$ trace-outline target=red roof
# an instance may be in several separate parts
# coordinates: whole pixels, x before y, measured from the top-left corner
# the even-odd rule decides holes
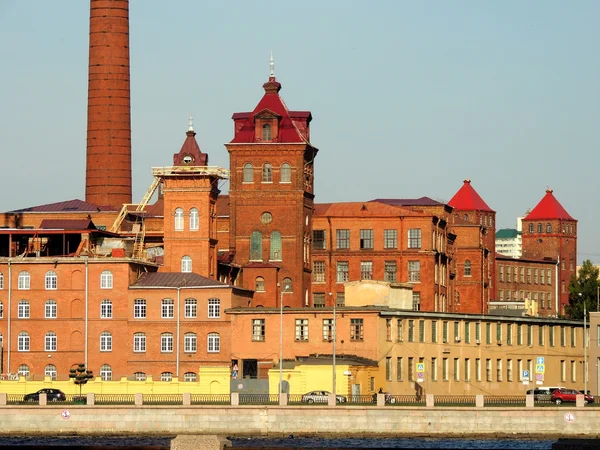
[[[463,185],[447,204],[459,211],[477,211],[494,212],[485,202],[474,189],[471,185],[471,181],[469,179],[465,179]]]
[[[23,213],[28,212],[35,213],[40,212],[44,213],[57,212],[65,212],[69,213],[76,212],[92,212],[111,211],[115,211],[115,208],[95,205],[77,199],[72,200],[48,204],[10,211],[12,213]]]
[[[74,230],[89,230],[87,229],[95,230],[96,228],[92,221],[89,219],[43,219],[39,227],[41,229],[51,229]]]
[[[179,153],[174,154],[174,165],[183,165],[204,166],[208,165],[208,155],[202,152],[195,138],[196,133],[191,129],[186,132],[186,139]],[[191,156],[193,159],[192,163],[187,163],[183,160],[185,156]]]
[[[525,220],[549,220],[547,219],[575,220],[563,207],[554,196],[552,189],[547,189],[546,194],[542,199],[524,219]]]
[[[277,139],[272,142],[285,143],[309,143],[309,138],[307,133],[308,125],[312,118],[311,113],[306,111],[289,111],[279,94],[281,86],[274,77],[270,77],[269,81],[262,86],[266,90],[264,95],[257,105],[252,113],[235,113],[232,117],[236,123],[235,127],[236,133],[231,143],[260,143],[255,134],[255,117],[264,113],[269,113],[279,117],[278,132]],[[241,124],[237,124],[238,120]]]

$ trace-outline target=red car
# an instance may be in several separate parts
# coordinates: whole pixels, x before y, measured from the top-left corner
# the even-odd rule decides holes
[[[583,394],[577,390],[569,389],[558,389],[553,392],[551,399],[554,402],[558,405],[564,402],[576,402],[576,395],[584,395],[584,404],[593,403],[594,399],[591,395],[587,394]]]

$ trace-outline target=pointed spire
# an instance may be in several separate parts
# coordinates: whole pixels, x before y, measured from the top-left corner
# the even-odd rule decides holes
[[[471,185],[471,180],[467,178],[463,180],[463,185],[447,204],[459,211],[479,211],[494,212],[479,195]]]
[[[192,131],[194,131],[193,124],[193,120],[192,115],[190,112],[189,119],[189,126],[188,131],[194,132]]]
[[[575,220],[563,207],[553,194],[553,190],[549,186],[546,190],[546,194],[534,208],[524,218],[524,220],[550,220],[554,219],[567,220]]]
[[[269,77],[270,79],[274,79],[275,78],[274,73],[274,62],[273,53],[271,49],[270,54],[270,73]]]

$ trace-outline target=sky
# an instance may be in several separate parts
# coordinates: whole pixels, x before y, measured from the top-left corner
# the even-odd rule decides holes
[[[193,117],[197,141],[212,165],[228,167],[228,155],[223,144],[233,139],[233,112],[252,111],[264,93],[262,86],[269,76],[269,52],[274,52],[276,78],[283,85],[280,94],[290,109],[312,111],[311,142],[320,150],[315,163],[316,202],[367,201],[376,198],[416,198],[424,196],[448,202],[467,178],[490,207],[497,212],[497,228],[515,228],[517,218],[540,202],[548,187],[579,224],[578,257],[600,264],[600,233],[594,232],[599,219],[600,125],[600,2],[593,0],[572,2],[548,0],[461,1],[343,0],[288,2],[165,0],[130,0],[130,18],[133,202],[139,202],[151,182],[151,167],[171,165],[185,138],[190,113]],[[0,146],[3,158],[0,179],[0,212],[85,197],[85,173],[89,0],[0,0]]]

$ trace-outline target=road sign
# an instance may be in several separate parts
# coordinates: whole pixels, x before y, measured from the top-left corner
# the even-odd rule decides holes
[[[541,365],[539,364],[544,365],[545,363],[545,358],[540,356],[538,356],[537,359],[536,364]]]
[[[528,382],[529,378],[529,370],[523,370],[522,373],[522,378],[523,380],[527,380]]]
[[[423,363],[417,363],[417,371],[418,373],[422,373],[425,372],[425,364]]]
[[[564,417],[565,422],[569,423],[573,423],[575,421],[575,417],[573,413],[569,412],[565,414]]]
[[[424,373],[422,372],[418,372],[417,375],[417,382],[421,382],[420,383],[424,382]]]
[[[545,365],[543,364],[536,364],[536,374],[544,374],[545,372]]]

